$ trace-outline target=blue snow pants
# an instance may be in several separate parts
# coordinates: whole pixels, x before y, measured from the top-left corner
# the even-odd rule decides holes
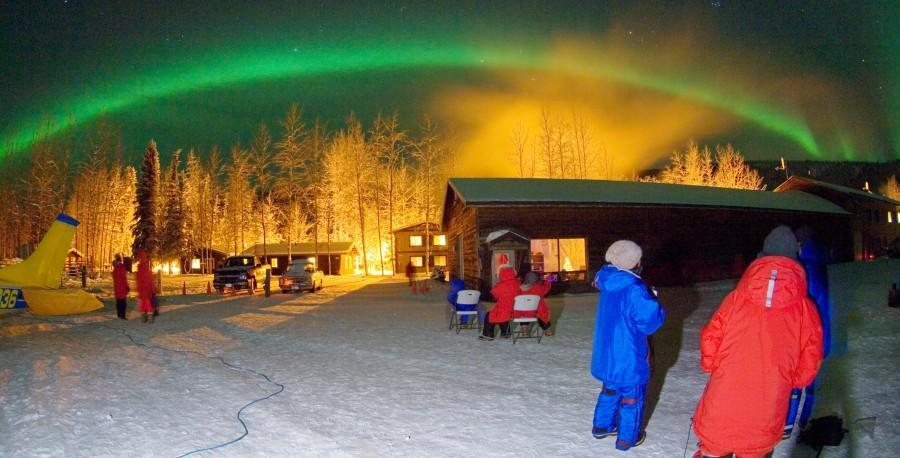
[[[802,390],[797,388],[792,389],[790,399],[788,414],[786,420],[784,432],[785,436],[791,434],[794,424],[797,419],[798,411],[800,410],[801,398],[801,393],[805,394],[802,400],[802,411],[800,411],[799,424],[801,429],[805,427],[810,418],[815,398],[814,390],[815,381]]]
[[[642,421],[644,406],[646,384],[626,386],[613,385],[604,383],[596,405],[593,422],[594,427],[609,430],[618,429],[616,448],[620,450],[628,450],[638,439],[642,429]]]

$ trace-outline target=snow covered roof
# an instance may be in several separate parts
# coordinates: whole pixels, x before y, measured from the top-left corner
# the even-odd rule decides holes
[[[528,238],[514,231],[505,229],[491,232],[486,238],[486,243],[490,243],[503,237],[508,235],[512,237],[518,238],[525,241],[529,240]]]
[[[288,255],[288,243],[269,243],[264,250],[263,244],[257,244],[245,250],[242,255],[253,255],[262,256],[265,250],[266,255],[271,256]],[[353,243],[345,241],[337,242],[331,242],[329,251],[329,244],[320,240],[318,247],[318,254],[346,254],[350,252],[353,247]],[[296,255],[307,254],[312,255],[316,253],[315,244],[308,241],[308,243],[295,243],[291,244],[291,254]]]
[[[838,206],[824,199],[811,194],[797,191],[775,193],[771,192],[645,182],[590,180],[494,178],[451,178],[448,183],[466,205],[519,204],[537,205],[542,204],[619,204],[641,206],[645,205],[741,208],[796,211],[837,214],[849,214]]]
[[[393,230],[393,232],[410,231],[424,231],[426,222],[420,222],[398,228]],[[428,223],[430,227],[430,231],[435,232],[440,232],[440,225],[435,223]]]
[[[894,200],[880,194],[872,192],[821,181],[806,177],[795,176],[791,176],[784,182],[774,189],[774,192],[785,192],[781,189],[793,189],[798,185],[802,188],[804,185],[809,186],[820,187],[846,194],[850,194],[855,196],[878,200],[894,205],[900,206],[900,202]]]

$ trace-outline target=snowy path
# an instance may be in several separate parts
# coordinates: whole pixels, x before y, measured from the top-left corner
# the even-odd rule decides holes
[[[444,299],[433,289],[431,298],[411,297],[403,283],[344,277],[318,294],[301,296],[210,298],[203,296],[166,297],[162,316],[154,325],[116,320],[111,305],[94,314],[37,321],[24,312],[0,317],[0,456],[175,456],[235,439],[244,433],[235,412],[247,403],[277,391],[278,387],[251,373],[228,368],[219,361],[192,354],[137,346],[121,330],[143,344],[222,357],[229,363],[264,373],[285,387],[284,392],[247,408],[242,416],[251,431],[243,440],[224,448],[191,456],[621,456],[610,439],[599,441],[590,437],[590,422],[599,385],[588,373],[596,294],[552,298],[553,317],[558,319],[557,335],[541,342],[478,341],[475,331],[447,332]],[[854,304],[836,311],[850,336],[850,351],[827,366],[817,411],[843,411],[850,420],[878,416],[873,430],[862,421],[842,447],[826,449],[822,456],[890,456],[900,448],[897,369],[900,362],[900,310],[885,307],[888,283],[900,280],[900,262],[880,262],[832,266],[835,303]],[[657,338],[657,372],[648,392],[658,399],[649,421],[647,442],[628,454],[637,457],[679,457],[684,451],[690,417],[707,379],[698,368],[697,342],[699,330],[734,283],[722,282],[661,291],[671,317]],[[783,442],[775,456],[812,456],[808,449]]]

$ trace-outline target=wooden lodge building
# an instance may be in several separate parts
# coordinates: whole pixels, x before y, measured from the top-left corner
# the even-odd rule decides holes
[[[655,284],[668,285],[737,277],[761,250],[764,238],[776,225],[785,224],[795,228],[808,224],[817,234],[836,260],[851,260],[853,255],[850,214],[834,203],[805,192],[770,192],[642,182],[546,179],[495,179],[451,178],[447,186],[443,209],[442,222],[449,246],[448,267],[451,275],[461,276],[470,287],[487,292],[496,281],[497,269],[501,264],[538,271],[554,281],[556,290],[587,290],[594,274],[604,263],[605,250],[617,239],[632,239],[643,248],[643,276]]]
[[[856,260],[868,260],[884,255],[894,241],[900,237],[900,202],[876,193],[829,183],[805,177],[792,176],[773,190],[777,192],[800,191],[816,195],[832,202],[852,214],[853,253]]]

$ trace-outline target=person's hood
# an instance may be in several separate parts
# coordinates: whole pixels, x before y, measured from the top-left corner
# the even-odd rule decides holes
[[[827,253],[825,250],[817,241],[810,239],[802,243],[799,255],[800,259],[805,262],[811,262],[817,264],[823,264],[827,263]]]
[[[516,279],[516,275],[514,269],[510,267],[505,267],[500,269],[499,274],[499,281],[507,281],[511,280]]]
[[[737,287],[737,291],[748,299],[750,303],[763,307],[779,308],[790,307],[800,303],[801,299],[807,295],[807,284],[805,270],[798,262],[790,258],[782,256],[765,256],[754,261],[746,270]]]
[[[628,270],[621,269],[611,264],[607,264],[601,268],[598,277],[598,285],[601,291],[607,290],[612,291],[620,290],[635,283],[641,282],[640,277]]]

